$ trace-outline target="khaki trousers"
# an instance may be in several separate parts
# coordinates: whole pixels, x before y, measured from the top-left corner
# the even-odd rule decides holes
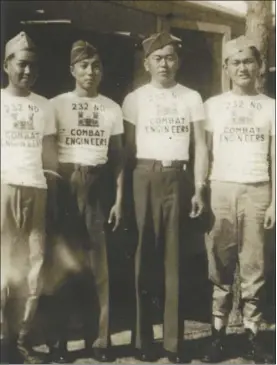
[[[27,297],[24,307],[21,323],[20,331],[28,332],[37,307],[38,300],[41,290],[41,273],[44,257],[45,231],[45,221],[46,189],[42,189],[29,187],[1,184],[1,327],[2,337],[8,336],[8,326],[5,313],[7,301],[9,297],[9,292],[11,287],[27,287],[24,297]]]
[[[261,321],[262,311],[261,307],[263,302],[266,270],[269,251],[265,243],[264,218],[266,210],[270,203],[270,187],[269,183],[244,184],[237,183],[212,181],[211,186],[211,206],[214,217],[214,225],[206,240],[209,264],[209,276],[214,285],[213,296],[213,315],[216,316],[226,317],[230,312],[232,305],[232,285],[237,261],[239,265],[244,322],[257,322]]]

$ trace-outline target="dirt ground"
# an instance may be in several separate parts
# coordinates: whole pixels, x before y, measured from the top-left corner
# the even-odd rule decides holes
[[[210,324],[211,302],[211,287],[206,274],[207,266],[206,259],[202,254],[191,259],[187,267],[187,272],[193,280],[188,280],[183,289],[185,298],[183,311],[185,322],[184,349],[193,364],[201,363],[200,359],[204,353],[211,334]],[[117,257],[116,274],[111,270],[112,283],[111,288],[111,338],[117,364],[136,364],[141,362],[134,359],[134,350],[132,344],[132,329],[134,328],[135,308],[133,278],[131,274],[133,264],[124,258]],[[76,303],[63,302],[64,306],[72,305],[72,317],[68,327],[68,347],[71,357],[70,363],[79,364],[96,364],[95,359],[85,357],[83,351],[84,345],[79,303],[76,297]],[[261,337],[265,347],[269,353],[275,357],[276,340],[275,321],[275,276],[274,273],[268,283],[268,291],[265,313],[265,322],[262,327]],[[249,363],[243,358],[245,338],[238,313],[233,311],[228,329],[228,336],[227,343],[229,351],[225,363],[238,364],[244,364]],[[44,331],[48,324],[49,318],[60,314],[49,311],[48,296],[41,298],[33,336],[36,345],[35,349],[39,352],[47,353],[48,349],[45,344],[45,335]],[[154,330],[156,342],[155,346],[161,358],[156,363],[166,364],[167,360],[164,356],[162,348],[162,307],[155,302],[152,321],[154,325]],[[16,311],[11,310],[13,320],[15,323]],[[97,312],[95,316],[97,321]]]
[[[186,324],[184,347],[192,364],[200,364],[202,356],[209,340],[210,332],[209,325],[201,322],[187,321]],[[249,363],[243,356],[244,345],[245,341],[242,326],[232,326],[228,328],[228,338],[227,342],[228,348],[227,359],[221,363],[236,364],[245,364]],[[131,344],[131,331],[125,331],[112,335],[112,342],[116,359],[115,364],[137,364],[141,362],[132,357],[134,353]],[[83,350],[84,344],[83,340],[73,340],[68,343],[68,349],[70,352],[70,363],[79,364],[95,364],[98,362],[91,358],[84,357]],[[275,325],[263,325],[263,329],[261,337],[265,347],[270,354],[275,357]],[[163,356],[161,336],[162,338],[162,327],[157,324],[154,328],[156,343],[156,351],[160,355],[160,359],[155,363],[166,364],[168,360]],[[35,349],[40,352],[47,352],[46,346],[39,346]]]

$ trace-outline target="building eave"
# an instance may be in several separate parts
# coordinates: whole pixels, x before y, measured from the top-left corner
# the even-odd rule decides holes
[[[182,1],[175,0],[171,0],[172,2],[182,6],[186,6],[185,2],[186,3],[189,3],[195,5],[199,7],[208,9],[213,10],[217,12],[224,13],[235,17],[238,18],[244,19],[245,18],[245,14],[242,13],[226,7],[213,3],[207,1],[199,0],[184,0],[186,1],[180,0]]]

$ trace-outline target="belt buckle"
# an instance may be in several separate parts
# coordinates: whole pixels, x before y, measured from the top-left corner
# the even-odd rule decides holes
[[[163,167],[171,167],[173,163],[173,161],[171,160],[162,160],[161,163]]]

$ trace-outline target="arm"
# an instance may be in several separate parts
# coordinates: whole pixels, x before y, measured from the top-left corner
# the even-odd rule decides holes
[[[55,135],[45,135],[43,139],[42,146],[42,158],[43,168],[46,174],[47,181],[52,182],[50,181],[55,181],[56,175],[57,177],[58,161],[57,144]]]
[[[213,162],[213,133],[211,131],[207,131],[206,129],[206,139],[207,151],[208,161],[207,176],[210,176]]]
[[[270,229],[274,227],[276,219],[275,216],[275,203],[276,199],[275,186],[276,180],[275,173],[276,169],[275,164],[276,159],[275,152],[276,142],[276,138],[273,134],[270,138],[270,151],[269,155],[270,159],[269,161],[271,182],[271,202],[266,212],[264,222],[264,228],[266,229]]]
[[[113,219],[115,219],[115,224],[113,228],[114,232],[118,226],[120,222],[121,216],[122,203],[123,193],[123,175],[124,161],[122,141],[122,135],[112,135],[110,139],[109,146],[109,150],[110,160],[112,164],[114,172],[116,183],[116,194],[115,203],[111,210],[109,219],[109,223],[112,223]]]
[[[45,111],[45,126],[44,135],[42,143],[42,157],[43,167],[47,180],[50,184],[51,182],[56,180],[58,167],[58,159],[57,136],[57,127],[56,123],[58,119],[56,116],[56,109],[52,106],[54,106],[54,100],[47,103]]]
[[[204,185],[206,181],[208,169],[208,159],[207,157],[208,153],[205,138],[205,132],[203,127],[203,123],[201,121],[193,124],[194,135],[195,147],[195,161],[194,166],[195,186],[196,194],[201,194]]]
[[[124,121],[125,141],[125,151],[126,167],[131,169],[134,165],[135,158],[136,154],[136,145],[135,138],[136,128],[134,124],[130,123],[131,122]]]
[[[47,181],[48,193],[47,192],[48,197],[47,199],[48,203],[47,214],[48,218],[47,221],[52,230],[55,225],[57,218],[56,184],[57,180],[58,160],[57,145],[56,140],[56,136],[52,134],[53,135],[45,135],[43,139],[42,146],[42,160],[44,173]]]
[[[208,170],[208,160],[207,155],[208,153],[205,138],[205,133],[202,120],[201,121],[193,123],[194,138],[195,144],[195,158],[194,167],[195,189],[195,194],[192,200],[192,208],[191,217],[194,218],[199,216],[202,212],[204,207],[202,195],[203,189],[206,181]]]
[[[276,149],[276,138],[275,136],[271,136],[270,147],[270,154],[271,180],[271,205],[275,206],[276,196],[275,184],[276,182],[276,174],[275,176],[276,170],[276,165],[275,167],[276,157],[275,153]]]

